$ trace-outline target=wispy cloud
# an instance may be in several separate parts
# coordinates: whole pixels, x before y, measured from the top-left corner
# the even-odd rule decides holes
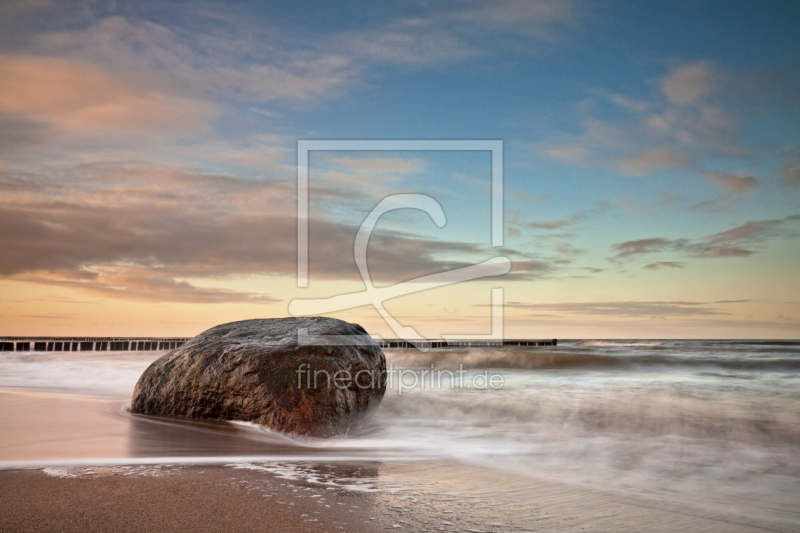
[[[64,60],[2,55],[0,59],[0,78],[6,81],[0,86],[0,112],[26,119],[41,122],[64,131],[119,130],[189,130],[199,128],[215,111],[211,105],[173,95],[149,91],[144,87],[135,88],[125,80],[88,65]]]
[[[758,185],[758,180],[750,174],[705,172],[703,168],[722,157],[744,160],[752,154],[742,135],[743,123],[740,101],[746,98],[753,99],[752,92],[768,92],[772,89],[756,89],[752,74],[730,73],[709,60],[674,66],[658,82],[652,95],[645,100],[603,91],[595,91],[599,101],[611,103],[617,112],[607,114],[614,119],[600,119],[604,107],[586,106],[593,112],[584,114],[582,121],[582,132],[573,136],[564,136],[560,141],[537,144],[538,151],[544,156],[571,164],[588,165],[602,165],[632,176],[647,176],[666,171],[680,170],[698,172],[704,179],[734,194],[741,194]]]
[[[347,58],[325,49],[315,51],[303,50],[293,53],[283,50],[267,28],[257,28],[244,21],[239,31],[220,31],[220,20],[214,20],[215,27],[207,32],[185,31],[180,27],[170,27],[147,20],[136,20],[114,15],[100,20],[86,28],[41,34],[37,40],[37,52],[44,55],[56,56],[89,63],[110,71],[127,72],[132,76],[147,78],[159,77],[179,86],[197,96],[223,96],[251,102],[266,102],[278,100],[294,101],[327,98],[354,73],[354,67]]]
[[[564,143],[543,148],[542,152],[548,157],[568,163],[581,164],[588,164],[596,161],[600,159],[599,154],[596,150],[577,144]]]
[[[91,272],[92,276],[70,276],[68,272],[45,272],[37,274],[18,276],[17,280],[48,286],[64,287],[89,295],[107,298],[137,301],[195,303],[213,304],[218,303],[246,303],[261,304],[281,301],[270,295],[216,288],[198,287],[185,280],[175,279],[174,274],[160,272],[156,269],[146,268],[108,266],[93,266]]]
[[[409,157],[404,158],[396,157],[356,157],[334,156],[325,156],[325,161],[330,164],[354,172],[395,173],[412,173],[421,171],[424,167],[424,163],[421,159]]]
[[[614,258],[621,259],[636,255],[640,255],[662,251],[674,241],[668,239],[657,237],[659,238],[650,238],[627,241],[613,245],[613,249],[619,252]]]
[[[581,12],[576,1],[537,0],[533,1],[513,0],[504,3],[463,2],[433,6],[423,10],[410,8],[408,16],[379,18],[367,29],[315,32],[302,25],[255,22],[247,18],[246,11],[233,13],[206,5],[201,9],[185,9],[182,25],[114,15],[104,17],[98,13],[84,17],[90,23],[76,29],[46,32],[37,36],[35,50],[40,55],[66,58],[91,64],[110,71],[127,72],[137,76],[165,78],[193,94],[252,102],[290,102],[307,104],[336,97],[344,87],[358,83],[363,71],[375,65],[396,64],[422,68],[489,55],[497,48],[496,41],[505,37],[519,40],[529,46],[531,42],[551,42],[560,31],[575,24]]]
[[[463,2],[432,4],[423,12],[388,22],[380,27],[343,36],[342,46],[349,56],[356,58],[361,62],[398,63],[415,66],[424,66],[461,61],[470,58],[492,55],[500,42],[507,46],[516,46],[522,54],[533,44],[554,41],[566,29],[575,27],[588,8],[579,1],[531,0],[510,0],[502,2],[487,2],[467,0]]]
[[[62,168],[59,179],[32,175],[0,174],[0,250],[0,276],[42,284],[62,286],[105,297],[159,301],[206,302],[264,302],[274,296],[212,288],[215,281],[250,275],[293,276],[296,270],[295,184],[290,181],[251,180],[187,170],[181,167],[130,162],[124,166],[91,164],[74,169]],[[414,234],[382,228],[371,238],[368,265],[376,282],[400,282],[428,274],[467,266],[496,255],[492,249],[469,243],[430,240]],[[352,253],[353,240],[358,227],[322,218],[310,220],[309,253],[310,272],[315,279],[360,280]],[[513,263],[511,276],[515,279],[529,279],[545,275],[552,267],[547,263],[507,249]],[[321,186],[315,189],[316,195],[338,194]],[[208,280],[201,287],[191,280]]]
[[[792,233],[789,224],[800,220],[800,215],[795,215],[782,219],[751,221],[731,229],[705,237],[697,239],[668,239],[660,237],[627,241],[611,246],[617,253],[611,260],[618,261],[660,252],[670,252],[696,258],[745,257],[752,255],[769,241],[780,236],[788,236]]]
[[[703,211],[707,212],[722,211],[728,210],[729,208],[742,202],[742,197],[724,197],[722,198],[716,198],[704,201],[692,205],[687,209],[694,211]]]
[[[796,166],[785,166],[781,171],[782,177],[785,182],[794,184],[796,183],[800,183],[800,167]]]
[[[756,177],[749,175],[743,175],[719,173],[704,173],[703,178],[716,186],[720,187],[733,194],[743,194],[749,191],[758,185],[759,181]]]
[[[336,197],[336,201],[348,203],[379,199],[400,189],[400,185],[425,169],[425,162],[419,158],[409,157],[384,157],[372,155],[359,157],[326,155],[321,156],[321,163],[312,158],[311,167],[309,171],[312,181],[320,183],[325,187],[339,190],[343,193]]]
[[[633,156],[622,159],[619,163],[619,167],[624,173],[636,176],[646,176],[660,171],[677,168],[685,168],[689,166],[689,162],[687,158],[676,151],[665,149],[650,149]]]
[[[605,316],[644,317],[666,317],[724,315],[728,313],[707,306],[710,304],[703,302],[679,301],[597,301],[593,302],[575,302],[530,304],[522,302],[511,302],[505,306],[538,312],[541,311],[567,314]]]
[[[553,230],[562,228],[571,225],[574,221],[571,219],[555,219],[553,220],[548,220],[536,222],[532,222],[527,225],[531,228],[540,229]]]
[[[608,210],[609,204],[602,202],[598,202],[596,207],[578,212],[567,218],[529,222],[525,224],[528,228],[548,230],[556,230],[575,225],[581,222],[596,216]]]
[[[27,16],[39,9],[51,7],[53,3],[51,0],[5,0],[0,6],[0,20],[7,20],[14,19],[21,16]]]
[[[713,63],[702,61],[678,68],[671,72],[661,83],[661,90],[670,102],[679,105],[693,104],[704,101],[718,90],[718,81],[720,73]]]
[[[670,268],[683,268],[685,263],[670,261],[663,261],[661,262],[651,263],[643,266],[644,269],[657,270],[665,267]]]

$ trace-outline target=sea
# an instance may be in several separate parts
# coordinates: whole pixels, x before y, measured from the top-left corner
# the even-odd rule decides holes
[[[148,365],[166,352],[12,352],[0,354],[0,469],[215,463],[246,465],[302,476],[307,464],[368,463],[460,464],[481,469],[481,482],[452,477],[451,484],[486,483],[486,472],[496,480],[492,489],[502,496],[504,478],[551,479],[571,486],[646,499],[672,502],[771,521],[781,530],[800,530],[800,341],[730,340],[570,340],[556,346],[447,348],[422,352],[415,349],[385,350],[388,365],[395,373],[381,405],[363,429],[336,439],[293,438],[250,423],[148,417],[128,412],[133,385]],[[380,488],[379,480],[359,480],[361,487]],[[395,476],[394,483],[414,484],[410,476]]]

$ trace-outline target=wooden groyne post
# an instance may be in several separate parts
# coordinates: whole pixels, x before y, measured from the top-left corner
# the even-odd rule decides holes
[[[190,338],[169,338],[135,337],[124,338],[110,337],[0,337],[0,352],[57,351],[138,351],[172,350],[184,344]],[[375,341],[383,348],[421,348],[436,349],[466,347],[491,347],[514,346],[538,347],[545,346],[557,346],[557,339],[538,340],[531,339],[483,340],[454,340],[414,341],[382,339]]]

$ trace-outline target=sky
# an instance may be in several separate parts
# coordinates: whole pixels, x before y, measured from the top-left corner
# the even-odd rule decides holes
[[[394,319],[426,336],[492,333],[492,288],[503,288],[504,335],[508,338],[800,338],[800,4],[795,2],[667,1],[218,2],[6,0],[0,4],[0,322],[2,335],[191,336],[217,324],[250,318],[289,316],[289,302],[365,291],[352,249],[359,226],[382,199],[400,193],[425,194],[440,204],[447,221],[441,228],[420,209],[393,210],[379,218],[366,253],[372,283],[381,288],[500,257],[511,260],[510,273],[423,290],[383,302]],[[492,246],[492,153],[485,151],[311,151],[309,158],[309,284],[305,289],[297,281],[297,140],[500,140],[503,144],[503,245]],[[396,337],[372,305],[330,313],[384,337]]]

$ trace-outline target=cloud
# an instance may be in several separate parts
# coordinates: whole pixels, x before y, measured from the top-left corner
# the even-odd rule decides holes
[[[751,221],[731,229],[698,239],[679,239],[673,240],[660,237],[635,240],[614,244],[611,248],[618,253],[610,259],[613,261],[626,260],[634,257],[663,252],[679,253],[688,257],[698,258],[746,257],[754,254],[770,240],[778,237],[792,235],[787,225],[800,219],[800,215],[794,215],[781,219]]]
[[[249,302],[267,301],[271,296],[211,288],[215,281],[244,276],[295,276],[297,251],[294,181],[249,180],[188,170],[174,166],[129,162],[125,165],[97,163],[62,169],[56,180],[48,176],[0,174],[0,247],[0,277],[68,287],[99,296],[160,301]],[[468,243],[440,241],[379,227],[370,241],[368,263],[372,277],[379,283],[407,281],[416,277],[475,264],[497,254],[493,249]],[[322,218],[310,219],[309,266],[311,279],[360,280],[353,256],[353,240],[358,227]],[[548,265],[507,249],[513,261],[513,278],[534,279],[549,271]],[[318,196],[336,193],[321,187],[314,190]],[[194,280],[206,280],[201,288]]]
[[[661,262],[651,263],[644,266],[643,269],[657,270],[664,267],[673,268],[684,268],[684,263],[669,261],[663,261]]]
[[[0,87],[0,113],[48,124],[63,131],[114,130],[196,130],[213,112],[211,106],[190,100],[135,88],[121,79],[88,65],[63,60],[2,55],[0,59],[0,77],[5,81]]]
[[[783,180],[789,183],[796,183],[800,182],[800,167],[787,166],[783,168],[781,172]]]
[[[415,173],[421,171],[424,167],[424,163],[421,159],[417,158],[381,157],[356,157],[334,156],[329,155],[324,158],[326,163],[354,172],[395,173]]]
[[[697,63],[679,67],[670,72],[661,82],[661,89],[671,103],[681,105],[693,104],[706,99],[717,91],[721,76],[718,70],[711,62],[702,61]]]
[[[715,185],[724,189],[733,194],[744,194],[759,184],[759,180],[755,177],[750,175],[740,175],[720,173],[704,173],[703,178]]]
[[[548,34],[554,23],[571,24],[576,20],[579,8],[578,3],[571,1],[547,0],[510,0],[503,2],[486,2],[474,1],[463,3],[460,9],[454,10],[446,19],[466,21],[481,26],[489,25],[498,28],[505,28],[522,33],[538,35]]]
[[[598,215],[608,209],[609,205],[599,201],[594,208],[584,210],[576,213],[568,218],[548,220],[532,222],[525,224],[529,228],[549,230],[555,230],[574,225],[588,219]]]
[[[662,251],[673,242],[664,238],[648,238],[644,239],[635,240],[614,244],[612,248],[619,252],[615,257],[619,259],[625,258],[630,256],[639,255]]]
[[[751,242],[757,239],[775,236],[777,228],[783,225],[786,220],[790,220],[791,216],[786,219],[778,220],[750,221],[740,226],[715,234],[708,238],[708,241],[712,243],[728,243]]]
[[[198,287],[184,280],[177,280],[170,274],[165,274],[153,269],[109,266],[95,267],[89,279],[71,279],[70,273],[48,272],[38,275],[21,276],[16,279],[37,284],[69,288],[92,296],[137,301],[194,303],[248,303],[259,304],[277,302],[279,299],[263,294],[214,288]]]
[[[201,9],[184,10],[168,24],[117,15],[108,16],[92,13],[81,19],[84,25],[73,23],[70,30],[46,32],[35,37],[33,50],[38,54],[81,61],[104,69],[166,79],[192,94],[254,103],[275,101],[303,105],[336,97],[347,87],[356,84],[364,71],[376,65],[399,64],[419,68],[462,61],[494,53],[499,39],[519,40],[517,47],[523,53],[533,41],[552,41],[561,29],[575,24],[580,12],[576,2],[545,0],[530,1],[514,0],[500,3],[468,2],[431,6],[423,11],[414,8],[402,9],[406,16],[379,7],[370,11],[370,23],[367,29],[320,31],[305,18],[292,21],[291,17],[266,21],[246,8],[233,10],[206,5]]]
[[[581,145],[571,144],[563,144],[544,149],[543,153],[548,157],[570,163],[583,164],[589,163],[598,159],[598,154],[596,151]]]
[[[532,260],[512,260],[512,264],[511,271],[502,278],[505,280],[530,280],[538,278],[550,273],[553,269],[552,265],[547,262],[539,260]]]
[[[699,302],[677,301],[600,301],[598,302],[575,302],[532,304],[517,302],[506,303],[506,306],[534,311],[544,311],[571,314],[601,316],[649,317],[664,317],[724,315],[729,314],[713,308],[706,307],[709,303]]]
[[[309,173],[312,183],[320,183],[326,188],[340,190],[337,200],[345,201],[349,204],[367,199],[377,199],[398,191],[401,183],[425,169],[424,161],[418,158],[408,157],[357,157],[335,156],[327,154],[317,159],[312,156]]]
[[[109,16],[84,29],[46,33],[37,37],[37,51],[42,54],[67,58],[96,65],[107,70],[136,73],[139,77],[158,76],[193,94],[208,97],[222,96],[252,102],[266,102],[280,100],[299,102],[327,98],[336,93],[336,89],[350,80],[357,70],[350,59],[330,51],[330,47],[321,47],[316,51],[306,48],[291,52],[281,47],[276,38],[283,31],[254,26],[253,21],[241,21],[241,25],[226,27],[219,18],[212,22],[195,20],[200,26],[212,24],[209,28],[195,28],[190,32],[178,26],[167,26],[150,21],[129,19],[119,16]]]
[[[711,212],[719,210],[726,210],[742,201],[742,197],[726,197],[726,198],[706,200],[707,201],[700,202],[689,207],[690,210]]]
[[[0,20],[4,21],[9,20],[13,20],[21,16],[27,16],[38,9],[52,7],[52,0],[4,0],[0,5]]]
[[[755,117],[742,113],[741,100],[779,100],[779,90],[765,88],[752,82],[756,75],[727,72],[712,62],[701,61],[676,66],[668,70],[658,81],[652,94],[646,100],[596,89],[591,90],[595,98],[588,101],[594,105],[582,105],[582,131],[578,135],[565,136],[558,142],[541,143],[535,147],[544,156],[568,163],[601,165],[634,176],[646,176],[672,169],[700,169],[722,158],[747,158],[753,150],[744,145],[745,138],[741,134],[743,124]],[[752,187],[751,180],[719,180],[718,186],[737,191]],[[786,86],[787,82],[778,79],[775,84]]]
[[[599,91],[600,94],[617,106],[626,110],[640,113],[646,111],[649,105],[646,101],[631,98],[624,95],[612,93],[608,93],[604,91]]]
[[[574,247],[568,243],[563,243],[556,246],[556,251],[560,254],[568,256],[572,256],[579,255],[585,253],[585,250],[579,249]]]
[[[528,227],[539,229],[543,229],[550,230],[558,229],[570,225],[573,221],[570,219],[558,219],[554,220],[550,220],[537,222],[528,223]]]
[[[19,116],[15,116],[5,115],[0,111],[0,155],[19,153],[22,149],[42,144],[47,138],[51,132],[49,127],[41,123],[32,121]]]
[[[575,26],[587,8],[574,1],[536,0],[509,0],[502,2],[487,2],[468,0],[451,4],[444,3],[428,6],[424,15],[395,18],[376,28],[342,36],[342,48],[359,62],[398,63],[420,67],[456,62],[476,57],[492,55],[500,43],[514,47],[525,54],[535,42],[552,42],[566,28]]]
[[[469,187],[477,191],[481,194],[487,197],[491,195],[491,180],[486,177],[480,177],[473,175],[464,174],[459,172],[454,172],[452,175],[452,179]],[[522,195],[521,201],[530,201],[534,199],[533,195],[529,195],[526,197]],[[516,194],[516,191],[505,189],[505,194]],[[468,198],[468,195],[463,198]]]
[[[359,61],[382,64],[396,63],[421,67],[444,63],[457,62],[480,55],[480,50],[458,35],[440,28],[427,21],[412,21],[404,20],[384,28],[380,31],[365,31],[352,34],[344,43],[344,48],[347,55]]]
[[[689,165],[687,158],[675,151],[663,149],[651,149],[643,152],[635,156],[620,160],[619,167],[627,174],[638,176],[644,176],[666,170],[685,167]]]

